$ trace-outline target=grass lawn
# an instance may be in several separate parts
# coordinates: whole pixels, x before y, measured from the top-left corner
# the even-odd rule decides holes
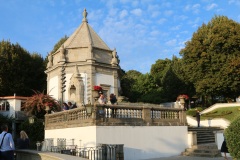
[[[207,119],[212,118],[210,119],[219,118],[223,118],[229,120],[230,122],[233,121],[236,117],[240,116],[240,107],[226,107],[222,108],[219,108],[207,113],[201,115],[201,120]]]

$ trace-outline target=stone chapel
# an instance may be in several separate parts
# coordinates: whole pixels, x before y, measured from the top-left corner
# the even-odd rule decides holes
[[[120,84],[120,77],[119,77],[121,69],[119,65],[120,60],[117,54],[116,49],[111,50],[103,40],[99,36],[88,23],[87,16],[87,12],[84,8],[82,23],[75,31],[62,45],[55,53],[50,53],[48,56],[48,61],[47,68],[45,72],[47,75],[47,90],[48,94],[52,95],[57,100],[66,102],[69,101],[73,102],[77,104],[77,106],[81,106],[83,102],[86,105],[89,101],[93,104],[94,100],[92,96],[93,86],[100,86],[103,88],[103,92],[108,99],[110,94],[113,93],[118,97],[121,89]]]

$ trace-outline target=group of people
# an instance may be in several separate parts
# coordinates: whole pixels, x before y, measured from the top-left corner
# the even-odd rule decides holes
[[[103,93],[100,93],[100,98],[99,96],[98,102],[101,104],[106,104],[107,102],[107,100]],[[117,99],[115,95],[112,93],[110,95],[110,100],[111,104],[113,104],[117,103]]]
[[[72,104],[71,102],[65,103],[67,102],[64,102],[62,108],[63,111],[72,109],[77,108],[76,104]],[[99,104],[107,104],[107,99],[103,93],[101,92],[98,100]],[[112,93],[110,95],[110,100],[111,104],[115,104],[117,103],[117,99],[115,95]]]
[[[2,133],[0,135],[0,160],[14,160],[14,155],[15,145],[11,134],[9,133],[8,132],[8,126],[7,124],[3,124],[1,127]],[[17,140],[17,146],[15,146],[19,149],[28,149],[30,144],[30,140],[29,140],[28,136],[25,131],[21,131],[20,133],[20,137]]]
[[[65,102],[64,101],[62,109],[63,111],[71,109],[77,108],[76,104],[73,104],[70,102],[67,103]]]

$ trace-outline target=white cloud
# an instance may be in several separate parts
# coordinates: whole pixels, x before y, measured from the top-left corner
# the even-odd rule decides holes
[[[238,0],[228,0],[229,5],[230,4],[233,4],[240,5],[240,1]]]
[[[197,28],[199,25],[200,19],[201,18],[197,17],[191,21],[189,21],[189,23],[193,28]]]
[[[162,8],[171,7],[171,3],[169,2],[163,2],[161,5],[164,7]]]
[[[147,7],[148,9],[146,10],[151,11],[158,11],[160,8],[160,6],[156,4],[157,5],[151,5],[153,4],[147,6],[149,7]]]
[[[160,14],[160,12],[159,11],[155,11],[151,13],[151,17],[155,18],[159,16]]]
[[[61,5],[64,5],[62,6],[66,5],[66,1],[65,0],[61,0]]]
[[[158,24],[162,24],[166,22],[168,20],[164,18],[161,18],[158,20],[157,21]]]
[[[131,0],[120,0],[120,4],[121,3],[125,4],[131,2]]]
[[[51,4],[49,5],[53,7],[55,6],[55,1],[53,0],[47,1]]]
[[[198,24],[194,24],[193,23],[192,28],[198,28],[200,26]]]
[[[211,4],[207,6],[206,7],[207,12],[208,11],[213,9],[217,7],[218,5],[214,3]]]
[[[88,12],[87,19],[91,21],[94,21],[101,20],[104,15],[103,10],[99,9],[97,10],[91,10],[90,12],[86,11]],[[81,13],[83,12],[81,11],[80,11]],[[82,19],[82,16],[81,17]]]
[[[122,10],[119,15],[120,19],[122,19],[128,15],[128,11],[126,10]]]
[[[151,31],[150,34],[152,36],[157,36],[161,33],[157,30],[153,30],[155,31]]]
[[[171,30],[179,30],[181,26],[182,25],[176,25],[178,26],[174,26],[169,29]]]
[[[119,10],[115,8],[111,8],[109,11],[109,16],[114,17],[117,15],[118,11]]]
[[[200,8],[200,4],[194,4],[192,7],[193,11],[195,9],[199,9]]]
[[[132,1],[132,6],[134,7],[138,6],[139,3],[138,0],[133,1],[133,0]]]
[[[184,8],[184,10],[189,11],[191,9],[191,5],[186,5]]]
[[[180,20],[184,21],[184,20],[188,19],[188,16],[182,15],[175,15],[174,18],[176,20]]]
[[[189,5],[189,4],[184,7],[184,10],[187,11],[191,11],[196,14],[197,14],[201,11],[200,10],[201,5],[197,3],[198,4]]]
[[[167,41],[165,44],[169,46],[175,46],[177,41],[176,39],[172,39],[172,40]]]
[[[138,8],[139,9],[135,9],[131,11],[131,13],[137,16],[141,16],[142,14],[142,10]]]
[[[165,16],[171,16],[173,13],[173,11],[171,10],[166,10],[164,13]]]
[[[112,8],[114,5],[118,3],[116,0],[100,0],[104,3],[104,5],[105,3],[108,8]]]

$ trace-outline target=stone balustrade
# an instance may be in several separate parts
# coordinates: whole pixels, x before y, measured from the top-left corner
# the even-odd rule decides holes
[[[68,128],[86,126],[114,126],[118,125],[119,126],[123,125],[136,126],[181,126],[186,125],[186,116],[185,112],[181,109],[177,108],[171,108],[159,107],[158,105],[138,104],[124,103],[126,104],[112,105],[104,105],[96,104],[92,106],[92,114],[88,115],[84,107],[74,109],[45,115],[45,129],[51,129]]]

